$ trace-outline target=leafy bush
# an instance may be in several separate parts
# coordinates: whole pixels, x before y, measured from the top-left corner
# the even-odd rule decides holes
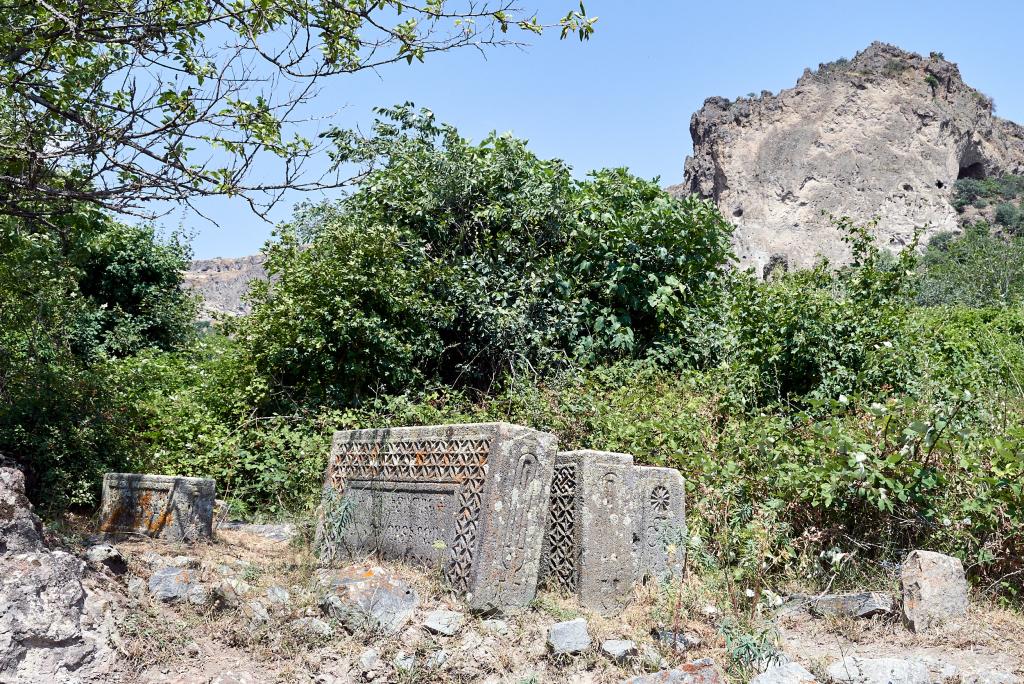
[[[664,346],[679,347],[687,339],[678,332],[717,296],[730,253],[728,225],[711,203],[694,198],[678,200],[621,169],[600,171],[576,182],[563,162],[540,160],[515,138],[493,135],[474,146],[449,126],[436,125],[431,114],[402,107],[383,111],[373,137],[339,139],[346,161],[363,161],[373,168],[354,195],[338,204],[307,207],[268,249],[267,268],[274,282],[253,291],[254,312],[239,332],[264,383],[262,400],[267,407],[356,403],[376,391],[400,391],[434,381],[482,388],[521,368],[557,368],[573,358],[588,363],[640,357]],[[681,349],[680,355],[701,353],[699,349]]]
[[[1004,238],[994,235],[986,223],[979,223],[966,229],[959,239],[951,234],[937,235],[932,239],[920,260],[917,300],[922,306],[933,306],[959,304],[970,307],[1009,305],[1019,302],[1024,294],[1024,239],[1017,237]]]

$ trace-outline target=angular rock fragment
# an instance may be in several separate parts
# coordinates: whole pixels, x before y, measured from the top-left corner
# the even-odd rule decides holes
[[[756,676],[750,680],[750,684],[809,684],[817,681],[813,674],[797,663],[791,662],[771,666],[762,673]]]
[[[151,576],[148,584],[150,592],[158,600],[169,603],[185,600],[196,583],[196,575],[193,570],[168,566],[157,569]]]
[[[601,652],[615,662],[620,663],[637,654],[637,650],[635,642],[628,640],[604,640],[601,645]]]
[[[855,593],[829,594],[807,598],[807,604],[811,612],[820,616],[827,615],[865,618],[892,612],[893,606],[893,599],[890,594],[882,592],[853,592]]]
[[[90,547],[86,550],[85,557],[88,563],[95,568],[105,568],[117,575],[124,574],[127,570],[127,564],[121,553],[113,546],[109,544],[97,544]]]
[[[427,631],[444,636],[452,636],[458,633],[461,629],[465,621],[464,614],[455,611],[443,610],[435,610],[428,613],[422,625]]]
[[[716,666],[713,660],[709,658],[704,658],[674,668],[623,680],[623,684],[725,684],[726,680]]]
[[[931,678],[928,667],[922,661],[893,658],[869,658],[847,657],[830,665],[827,670],[829,678],[837,684],[930,684]]]
[[[903,593],[903,615],[908,627],[915,632],[927,631],[966,614],[968,603],[968,587],[963,565],[957,558],[934,552],[914,550],[908,556],[901,566],[901,577]]]
[[[590,648],[591,641],[586,620],[581,617],[573,620],[557,623],[550,627],[547,640],[549,648],[554,655],[573,654],[580,653]]]
[[[409,621],[419,603],[419,598],[412,586],[379,567],[363,566],[352,566],[346,569],[320,572],[320,581],[328,590],[320,604],[323,613],[342,623],[350,632],[379,631],[389,635],[397,634]]]

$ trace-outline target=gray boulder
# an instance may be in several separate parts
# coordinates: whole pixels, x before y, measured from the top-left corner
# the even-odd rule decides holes
[[[444,636],[452,636],[458,633],[463,627],[465,620],[464,615],[459,612],[440,609],[429,612],[422,625],[427,631]]]
[[[44,541],[42,524],[32,511],[24,492],[24,478],[19,469],[0,467],[0,681],[30,684],[48,682],[103,681],[104,675],[116,664],[116,656],[107,645],[106,625],[108,614],[104,599],[82,585],[84,565],[77,557],[63,551],[48,549]]]
[[[957,558],[934,552],[916,550],[911,552],[903,563],[901,569],[903,596],[903,613],[906,624],[913,632],[925,632],[966,614],[968,603],[968,587],[963,565]]]
[[[288,604],[290,600],[290,593],[286,588],[274,585],[266,589],[266,596],[269,602],[272,604],[283,606]]]
[[[320,602],[321,610],[330,617],[339,621],[352,633],[364,631],[379,631],[390,636],[396,634],[408,623],[419,603],[418,595],[410,584],[377,567],[355,566],[340,570],[321,572],[320,581],[328,590]]]
[[[830,665],[827,670],[829,678],[837,684],[930,684],[931,678],[928,666],[921,661],[895,658],[869,658],[847,657]]]
[[[580,653],[590,648],[591,641],[586,620],[582,618],[553,624],[549,629],[547,643],[552,653],[556,655]]]
[[[812,674],[799,664],[793,662],[789,662],[784,664],[774,665],[770,667],[762,673],[750,680],[750,684],[808,684],[817,681],[813,674]]]
[[[195,573],[188,569],[168,566],[157,569],[150,578],[148,584],[150,592],[158,600],[169,603],[186,600],[189,593],[196,584],[195,579]]]
[[[321,639],[331,637],[333,632],[329,624],[318,618],[303,617],[293,620],[287,624],[289,629],[297,635],[308,638],[315,639]]]

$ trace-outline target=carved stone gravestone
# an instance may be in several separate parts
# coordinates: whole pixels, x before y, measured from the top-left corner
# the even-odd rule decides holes
[[[384,558],[408,560],[442,568],[453,590],[463,594],[472,608],[525,606],[535,595],[556,447],[555,436],[506,423],[473,424],[335,432],[325,483],[324,508],[317,542],[328,557],[338,553],[353,557],[374,552]]]
[[[118,473],[106,473],[103,480],[102,503],[99,515],[99,532],[106,537],[141,535],[176,541],[191,541],[212,536],[212,523],[216,486],[213,479]]]
[[[549,506],[549,517],[542,564],[542,580],[551,586],[577,595],[582,605],[605,615],[616,614],[627,604],[633,585],[649,576],[659,576],[675,567],[668,551],[673,531],[682,528],[685,522],[683,479],[676,469],[635,466],[631,455],[594,451],[558,452]]]

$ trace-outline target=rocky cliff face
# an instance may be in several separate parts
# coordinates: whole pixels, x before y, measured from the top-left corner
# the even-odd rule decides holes
[[[686,161],[684,183],[669,190],[677,194],[695,193],[715,200],[725,216],[736,224],[736,250],[744,266],[754,266],[760,274],[767,263],[785,260],[791,266],[809,266],[822,257],[841,264],[850,256],[827,215],[848,216],[861,223],[878,218],[876,231],[881,243],[896,249],[910,242],[916,226],[925,228],[925,238],[938,231],[958,229],[958,217],[950,202],[953,183],[962,176],[979,178],[1024,171],[1024,127],[994,116],[992,100],[963,82],[957,66],[936,53],[927,58],[876,42],[851,59],[820,66],[817,71],[806,70],[794,88],[735,101],[710,97],[690,121],[694,152]]]
[[[236,258],[219,258],[193,261],[190,269],[185,273],[184,282],[185,287],[200,295],[203,301],[200,317],[207,320],[215,313],[225,313],[233,315],[248,315],[250,306],[242,299],[250,282],[255,279],[266,279],[266,272],[263,266],[264,258],[262,254]]]

